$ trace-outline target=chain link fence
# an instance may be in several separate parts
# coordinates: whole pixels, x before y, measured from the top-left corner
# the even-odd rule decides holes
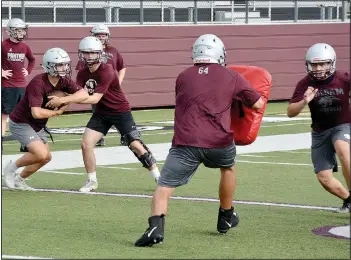
[[[230,1],[208,1],[200,0],[178,1],[143,1],[139,0],[121,1],[92,1],[88,0],[72,1],[29,1],[25,0],[23,1],[2,1],[2,18],[3,26],[9,19],[17,17],[21,18],[27,22],[33,24],[50,24],[55,23],[62,24],[90,24],[95,23],[118,24],[178,24],[182,23],[197,24],[201,23],[212,24],[220,23],[239,24],[294,22],[302,22],[315,21],[319,22],[342,21],[349,21],[350,17],[350,0],[328,1],[302,1],[298,0],[288,1],[242,1],[238,0]]]

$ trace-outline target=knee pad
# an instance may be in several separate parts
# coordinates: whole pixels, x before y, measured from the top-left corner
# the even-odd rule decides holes
[[[121,144],[124,145],[128,146],[130,150],[131,150],[141,163],[142,163],[143,167],[148,168],[152,166],[152,165],[156,163],[156,159],[153,156],[151,152],[141,139],[141,136],[139,131],[137,130],[135,130],[128,133],[121,137]],[[134,141],[139,141],[142,145],[146,151],[143,155],[139,156],[131,149],[130,144]]]
[[[153,156],[151,152],[148,151],[146,152],[142,155],[139,158],[135,153],[135,155],[141,163],[142,163],[143,167],[148,168],[152,166],[152,165],[156,163],[156,159]]]
[[[129,133],[126,134],[121,137],[121,142],[120,140],[121,145],[127,146],[129,147],[132,142],[137,140],[141,142],[144,145],[142,141],[141,140],[141,136],[139,131],[138,130],[134,130]]]

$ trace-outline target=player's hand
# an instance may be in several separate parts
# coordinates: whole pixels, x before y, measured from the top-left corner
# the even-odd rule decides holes
[[[64,104],[61,99],[62,98],[60,98],[56,96],[48,96],[49,101],[47,103],[45,106],[45,107],[50,108],[57,108]]]
[[[7,78],[5,79],[9,79],[13,75],[12,70],[2,70],[2,77]]]
[[[304,94],[304,100],[306,103],[307,104],[313,99],[318,91],[318,89],[314,89],[313,87],[308,87],[308,88]]]
[[[29,73],[28,73],[27,69],[23,68],[22,67],[22,72],[25,77],[28,76]]]
[[[56,111],[57,116],[63,114],[68,108],[70,104],[67,104],[62,106],[57,110]]]

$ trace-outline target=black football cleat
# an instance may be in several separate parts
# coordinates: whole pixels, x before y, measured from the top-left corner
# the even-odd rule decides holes
[[[225,209],[219,208],[218,218],[217,227],[217,231],[220,233],[225,234],[231,228],[233,228],[237,226],[239,222],[239,218],[237,213],[235,212],[233,207],[230,209]]]
[[[148,219],[149,223],[149,227],[142,236],[142,237],[138,239],[135,243],[135,246],[140,247],[150,247],[154,245],[159,243],[162,244],[164,237],[164,215],[160,215],[162,216],[153,216]]]
[[[29,152],[28,148],[26,146],[22,146],[21,144],[20,151],[21,152],[25,152],[23,153],[28,152]]]
[[[104,138],[101,138],[96,144],[97,147],[105,146],[105,142]]]
[[[344,201],[343,205],[334,212],[341,213],[350,213],[351,211],[351,204],[350,202]]]

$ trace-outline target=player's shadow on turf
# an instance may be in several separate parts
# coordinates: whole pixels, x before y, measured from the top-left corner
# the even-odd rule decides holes
[[[211,236],[211,237],[215,236],[219,237],[217,236],[222,236],[227,234],[222,234],[218,232],[214,229],[215,230],[201,230],[194,232],[197,233],[203,236],[203,235],[207,236]]]

